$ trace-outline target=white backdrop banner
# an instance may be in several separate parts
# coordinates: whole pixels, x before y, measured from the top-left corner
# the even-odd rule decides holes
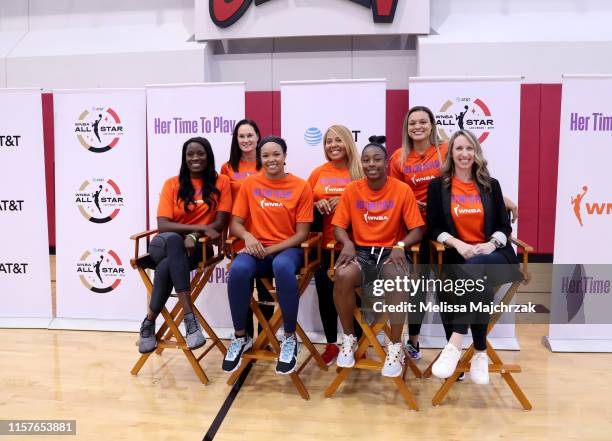
[[[45,327],[52,315],[46,201],[41,90],[22,90],[0,89],[0,229],[3,233],[0,248],[0,325],[28,326],[26,318],[47,319],[39,323]],[[4,318],[15,318],[10,323]]]
[[[378,79],[372,80],[340,80],[297,82],[281,82],[281,132],[288,145],[287,167],[289,171],[304,179],[308,178],[312,170],[326,162],[323,149],[323,137],[327,128],[334,124],[341,124],[353,131],[355,141],[360,151],[368,142],[368,137],[372,135],[384,135],[386,128],[386,81]],[[322,328],[314,281],[300,300],[299,323],[308,331],[319,332]]]
[[[202,136],[209,140],[214,152],[216,170],[220,170],[222,164],[228,161],[233,130],[237,122],[244,118],[245,110],[245,83],[208,83],[189,85],[164,85],[147,87],[147,120],[150,228],[157,228],[156,215],[160,192],[166,179],[179,174],[182,146],[186,140],[193,137]],[[210,325],[216,328],[232,328],[232,324],[226,290],[227,274],[225,261],[217,266],[209,284],[205,288],[197,303]]]
[[[410,107],[420,105],[429,107],[436,117],[439,137],[445,141],[457,130],[462,128],[470,130],[479,138],[491,175],[499,180],[504,195],[518,204],[519,158],[520,114],[520,77],[422,78],[409,79],[409,97]],[[515,338],[514,325],[499,324],[494,330],[490,337],[505,338]],[[444,336],[441,326],[436,328],[435,336]],[[503,317],[504,323],[513,322],[509,317]],[[518,225],[514,223],[513,228],[516,235]],[[424,327],[423,335],[430,330]]]
[[[609,165],[612,160],[612,76],[564,76],[563,80],[556,212],[551,322],[548,341],[552,350],[565,351],[612,351],[611,298],[612,273],[610,269],[612,262],[612,192],[609,179]]]
[[[144,291],[138,276],[129,266],[129,260],[133,255],[133,244],[129,239],[130,235],[146,229],[146,132],[145,125],[146,105],[144,89],[100,89],[96,90],[54,90],[57,245],[57,318],[140,320],[146,312],[146,301],[138,294]]]

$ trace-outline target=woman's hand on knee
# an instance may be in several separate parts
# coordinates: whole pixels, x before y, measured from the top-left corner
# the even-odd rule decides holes
[[[391,252],[388,258],[385,262],[385,264],[390,264],[394,265],[396,269],[404,274],[409,274],[409,266],[403,249],[394,247]]]
[[[343,247],[339,255],[334,268],[341,268],[347,266],[351,262],[355,260],[356,253],[354,245],[351,241]]]
[[[251,234],[246,234],[244,238],[245,244],[245,248],[241,251],[253,256],[254,257],[262,259],[266,256],[266,250],[262,243]]]
[[[184,244],[186,252],[188,256],[192,256],[194,252],[196,244],[196,240],[195,240],[193,235],[186,235],[184,239]]]

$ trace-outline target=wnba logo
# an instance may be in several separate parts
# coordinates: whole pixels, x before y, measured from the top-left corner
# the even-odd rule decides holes
[[[264,198],[265,199],[261,200],[260,205],[262,208],[263,209],[265,209],[265,207],[283,207],[283,204],[281,203],[274,202],[268,201]]]
[[[91,182],[86,180],[81,185],[78,191],[75,195],[75,202],[78,206],[80,212],[84,218],[93,223],[105,223],[109,222],[117,216],[120,210],[124,205],[124,198],[118,185],[111,179],[106,180],[98,178],[94,178]]]
[[[75,133],[80,143],[85,149],[94,153],[102,153],[108,151],[116,146],[124,132],[124,128],[118,115],[112,108],[98,107],[93,107],[89,110],[85,110],[79,115],[78,119],[75,123]]]
[[[453,100],[447,100],[441,107],[436,116],[436,122],[438,126],[438,132],[441,139],[447,141],[455,131],[466,129],[472,131],[477,137],[480,143],[484,142],[488,137],[494,128],[494,118],[489,108],[481,98],[461,97],[457,97]]]
[[[125,270],[119,257],[113,250],[108,250],[96,248],[84,252],[77,264],[76,272],[79,276],[81,283],[89,290],[96,293],[107,293],[112,291],[117,288],[121,281],[125,276]]]
[[[612,202],[595,202],[591,203],[585,202],[584,207],[587,215],[608,215],[612,214]],[[580,192],[575,196],[571,196],[571,203],[574,214],[581,227],[583,226],[582,209],[582,202],[589,189],[586,185],[582,187],[582,192]]]

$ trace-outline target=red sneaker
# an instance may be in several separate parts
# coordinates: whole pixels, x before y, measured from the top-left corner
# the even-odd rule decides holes
[[[337,345],[335,344],[327,344],[325,350],[321,355],[321,356],[323,360],[326,364],[328,366],[332,365],[334,361],[339,353],[339,349]]]

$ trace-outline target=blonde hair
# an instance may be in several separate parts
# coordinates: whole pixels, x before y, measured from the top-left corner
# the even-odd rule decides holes
[[[324,153],[327,160],[331,161],[325,149],[326,140],[330,132],[334,132],[341,139],[345,146],[347,158],[347,164],[352,181],[362,178],[364,175],[358,151],[351,132],[348,128],[342,125],[336,124],[329,127],[325,133],[323,140],[324,148]]]
[[[410,150],[414,148],[414,141],[408,136],[409,118],[412,113],[419,112],[424,112],[428,115],[431,125],[431,132],[429,138],[430,143],[435,146],[440,164],[442,164],[442,158],[439,146],[439,140],[437,132],[437,126],[434,114],[428,107],[422,106],[413,106],[407,113],[404,118],[402,136],[402,150],[400,166],[402,168],[410,152]]]
[[[483,155],[482,148],[477,138],[471,131],[462,129],[454,132],[448,142],[448,151],[445,162],[441,168],[440,174],[443,180],[443,185],[449,189],[451,180],[455,173],[455,166],[453,158],[453,150],[456,139],[460,136],[465,136],[474,148],[474,162],[472,166],[472,179],[489,192],[491,191],[490,176],[487,166],[487,162]]]

